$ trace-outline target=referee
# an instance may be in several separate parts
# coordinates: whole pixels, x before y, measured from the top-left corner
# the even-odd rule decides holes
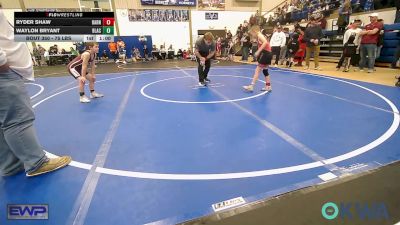
[[[206,32],[203,37],[199,37],[195,45],[195,54],[197,58],[198,65],[199,85],[200,86],[206,86],[206,83],[211,81],[207,78],[210,68],[211,64],[211,60],[214,56],[216,48],[216,44],[215,43],[213,34],[209,32]]]

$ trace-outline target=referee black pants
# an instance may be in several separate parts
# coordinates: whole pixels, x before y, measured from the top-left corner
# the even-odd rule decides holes
[[[273,46],[272,48],[271,46],[272,53],[272,57],[276,56],[274,57],[276,57],[275,59],[275,63],[273,64],[278,64],[280,55],[281,47],[279,46]]]
[[[204,82],[205,78],[207,78],[210,68],[211,64],[211,60],[207,60],[206,59],[205,64],[204,66],[200,64],[200,60],[201,59],[197,58],[198,66],[198,72],[199,78],[199,82]]]

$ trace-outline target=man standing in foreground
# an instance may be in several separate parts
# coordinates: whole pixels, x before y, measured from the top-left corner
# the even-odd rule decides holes
[[[35,118],[29,97],[25,88],[23,79],[33,80],[33,71],[32,62],[29,51],[25,43],[14,42],[14,35],[13,28],[7,20],[1,8],[0,2],[0,99],[0,176],[8,176],[13,175],[25,170],[27,176],[35,176],[53,171],[61,168],[67,165],[71,162],[71,156],[66,156],[50,159],[46,157],[45,153],[39,143],[33,126],[33,122]]]

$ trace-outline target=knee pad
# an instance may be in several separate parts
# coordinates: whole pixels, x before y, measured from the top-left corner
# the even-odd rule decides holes
[[[264,70],[262,71],[265,77],[269,76],[269,73],[267,68],[264,68],[266,69],[262,69]]]

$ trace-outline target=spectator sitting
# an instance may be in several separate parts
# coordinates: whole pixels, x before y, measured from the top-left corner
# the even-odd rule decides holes
[[[188,59],[188,54],[186,50],[183,50],[183,59]]]
[[[178,59],[182,59],[183,57],[183,53],[182,49],[179,49],[177,53],[177,57]]]
[[[189,49],[187,53],[189,58],[190,58],[191,61],[196,61],[197,59],[196,60],[196,55]]]
[[[126,51],[125,47],[126,47],[125,43],[121,38],[117,41],[118,55],[119,59],[115,62],[117,63],[122,62],[123,64],[127,64],[126,59]]]
[[[71,56],[75,56],[74,57],[78,55],[79,53],[72,47],[70,47],[70,50]]]
[[[172,44],[168,47],[168,59],[173,59],[175,54],[175,51]]]
[[[106,50],[103,50],[103,52],[101,56],[101,60],[105,63],[107,63],[109,58],[107,53]]]
[[[140,52],[138,48],[134,47],[133,48],[132,57],[132,61],[143,61],[144,58],[142,58]]]
[[[160,45],[160,53],[163,60],[167,59],[166,58],[166,53],[167,55],[166,50],[164,46],[165,45]]]
[[[52,65],[51,64],[50,62],[49,51],[45,50],[44,55],[43,56],[45,61],[48,66]]]
[[[61,58],[61,62],[64,64],[68,64],[69,62],[69,56],[67,56],[71,53],[67,52],[63,47],[60,53],[62,54]]]
[[[160,52],[158,48],[157,49],[156,45],[153,45],[152,50],[152,55],[153,59],[157,60],[160,59],[161,59]]]
[[[144,44],[143,49],[144,57],[146,61],[149,61],[149,51],[146,44],[145,46]]]

